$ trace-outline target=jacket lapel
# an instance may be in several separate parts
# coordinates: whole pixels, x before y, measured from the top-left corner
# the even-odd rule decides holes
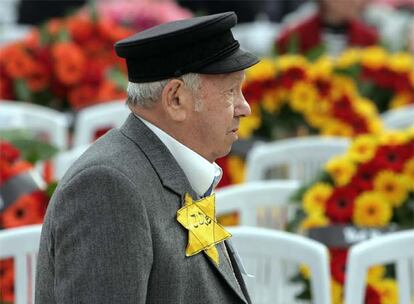
[[[185,191],[191,187],[184,173],[168,149],[154,133],[139,119],[131,113],[124,124],[119,130],[127,137],[132,140],[145,155],[159,176],[163,186],[182,196]]]
[[[134,113],[130,115],[124,124],[120,129],[121,133],[133,141],[146,156],[159,176],[163,186],[174,192],[180,196],[182,206],[184,202],[185,193],[189,193],[194,198],[198,197],[189,182],[184,173],[168,149],[154,133],[139,119],[134,116]],[[229,261],[223,250],[224,243],[219,243],[216,247],[219,253],[219,265],[217,265],[203,253],[202,253],[231,287],[234,291],[245,303],[249,303],[240,287],[244,285],[243,281],[238,283]]]

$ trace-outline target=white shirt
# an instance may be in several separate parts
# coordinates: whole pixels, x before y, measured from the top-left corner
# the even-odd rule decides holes
[[[211,163],[200,155],[184,145],[168,134],[154,125],[137,115],[134,115],[138,118],[152,131],[153,131],[168,149],[174,157],[189,181],[193,189],[199,196],[203,196],[213,183],[213,189],[217,186],[222,176],[222,170],[215,162]]]

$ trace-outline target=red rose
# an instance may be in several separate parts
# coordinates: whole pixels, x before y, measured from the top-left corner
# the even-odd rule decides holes
[[[332,248],[334,249],[330,249],[331,257],[330,263],[331,273],[332,277],[338,282],[344,285],[346,268],[346,263],[348,251],[345,249],[338,249]]]
[[[367,285],[365,296],[365,300],[364,303],[367,304],[381,304],[381,297],[377,290],[371,286],[369,285]]]
[[[258,102],[259,102],[262,97],[264,92],[263,91],[262,81],[252,81],[247,84],[243,89],[243,94],[246,100],[251,104]]]
[[[347,186],[339,188],[335,189],[327,201],[326,212],[327,216],[331,219],[333,223],[343,223],[350,222],[352,217],[354,206],[354,201],[358,193],[354,188]]]
[[[401,145],[397,145],[393,146],[389,145],[384,145],[379,147],[373,161],[376,165],[384,170],[391,170],[396,172],[400,172],[403,168],[406,157],[405,153],[407,153]]]
[[[359,166],[357,171],[352,178],[351,183],[356,188],[358,192],[368,191],[373,189],[373,185],[372,183],[373,179],[378,172],[380,171],[381,167],[378,167],[376,163],[375,163],[371,161],[370,162],[362,164]]]
[[[301,80],[305,80],[306,78],[306,74],[304,69],[296,67],[294,67],[287,70],[280,75],[279,76],[278,81],[280,81],[281,86],[282,86],[287,89],[291,89],[296,82]]]
[[[352,118],[356,115],[355,114],[352,108],[352,104],[349,96],[345,95],[343,95],[333,103],[333,107],[332,111],[335,117],[339,118],[344,121],[346,122],[350,122]]]
[[[0,141],[0,159],[5,161],[11,163],[15,162],[20,156],[20,154],[19,150],[15,148],[12,144],[6,141]]]

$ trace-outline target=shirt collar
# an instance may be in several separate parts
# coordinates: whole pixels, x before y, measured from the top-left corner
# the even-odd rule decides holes
[[[174,157],[186,176],[195,192],[200,196],[204,195],[213,183],[213,189],[215,188],[221,179],[222,175],[222,169],[215,162],[211,163],[200,155],[184,145],[168,134],[156,126],[135,114],[135,116],[141,120],[151,131],[153,131],[168,149]]]

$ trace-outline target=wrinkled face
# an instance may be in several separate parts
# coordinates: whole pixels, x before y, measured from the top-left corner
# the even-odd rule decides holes
[[[191,118],[191,123],[190,132],[194,150],[208,160],[212,162],[218,158],[226,155],[230,152],[232,144],[238,139],[237,133],[241,117],[250,115],[251,111],[249,106],[241,92],[241,87],[245,76],[243,71],[217,75],[200,75],[201,79],[200,88],[196,97],[200,104],[200,107],[196,107]],[[196,100],[193,101],[197,104]]]

